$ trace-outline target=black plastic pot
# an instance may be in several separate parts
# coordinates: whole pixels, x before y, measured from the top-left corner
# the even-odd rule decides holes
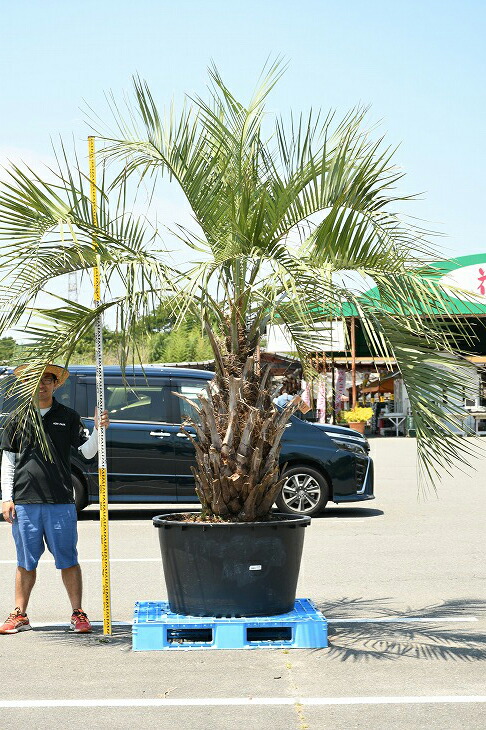
[[[304,537],[304,528],[311,523],[308,516],[278,515],[281,519],[270,522],[228,523],[179,522],[161,515],[153,518],[153,525],[159,529],[159,539],[170,608],[175,613],[198,616],[264,616],[281,614],[293,611]]]

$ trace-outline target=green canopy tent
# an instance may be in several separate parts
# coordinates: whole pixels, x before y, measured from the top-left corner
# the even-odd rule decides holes
[[[449,260],[433,263],[428,266],[427,276],[432,277],[445,286],[451,288],[451,294],[443,300],[441,308],[437,310],[437,316],[447,321],[448,315],[466,317],[468,321],[469,329],[475,336],[474,342],[465,342],[458,331],[457,337],[459,347],[470,353],[466,359],[478,366],[486,365],[486,253],[481,253],[453,258]],[[345,302],[338,316],[348,323],[350,351],[334,352],[332,356],[333,366],[351,368],[353,388],[351,403],[356,403],[356,369],[368,369],[375,366],[379,374],[384,375],[380,370],[389,372],[396,364],[392,357],[375,357],[370,350],[355,307]],[[366,303],[372,303],[382,308],[378,287],[373,287],[361,295],[359,299]],[[420,315],[420,303],[411,301],[409,306],[411,314]],[[324,354],[315,358],[314,363],[325,368],[326,359]],[[486,391],[486,380],[484,386]]]

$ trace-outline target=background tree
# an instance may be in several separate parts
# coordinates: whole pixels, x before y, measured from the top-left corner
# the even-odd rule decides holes
[[[136,345],[136,353],[144,363],[194,362],[212,359],[212,351],[208,338],[204,336],[201,330],[201,326],[189,318],[176,327],[173,319],[163,320],[160,312],[140,317],[134,338]],[[82,364],[95,364],[95,352],[93,336],[91,332],[86,332],[82,337],[78,338],[72,352],[71,359],[73,363]],[[119,333],[104,326],[103,334],[104,364],[117,364],[120,359],[120,350],[123,346],[123,339]],[[133,360],[135,355],[133,342],[126,355]]]
[[[149,362],[161,363],[184,362],[197,362],[212,359],[213,353],[209,339],[202,334],[200,325],[185,323],[167,333],[160,332],[152,336],[149,354]]]
[[[0,340],[0,364],[10,364],[14,356],[17,345],[16,341],[11,337],[2,337]]]

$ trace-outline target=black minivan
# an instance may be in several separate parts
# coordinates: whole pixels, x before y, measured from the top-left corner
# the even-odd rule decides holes
[[[191,442],[181,429],[182,421],[193,415],[191,405],[174,394],[179,393],[193,401],[213,376],[212,372],[147,365],[143,367],[127,368],[123,379],[120,367],[108,366],[104,367],[105,405],[109,412],[111,424],[107,432],[107,451],[109,503],[182,503],[197,502],[191,468],[195,463],[194,452]],[[292,415],[282,440],[280,463],[286,477],[277,505],[280,511],[295,514],[314,515],[323,509],[329,500],[339,503],[373,499],[373,467],[366,438],[348,428],[310,423]],[[92,430],[96,401],[95,366],[69,366],[70,378],[54,393],[57,400],[78,411],[88,429]],[[77,510],[98,501],[98,475],[96,458],[88,463],[73,449],[72,470]],[[3,420],[8,414],[8,405],[0,394]],[[8,378],[11,372],[6,371],[0,380]]]

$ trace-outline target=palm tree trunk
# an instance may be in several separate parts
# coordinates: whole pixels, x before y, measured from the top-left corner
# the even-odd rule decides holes
[[[297,406],[291,403],[281,412],[273,404],[270,389],[270,370],[269,365],[257,374],[253,355],[248,356],[242,366],[232,354],[220,352],[222,348],[218,346],[217,369],[215,377],[199,397],[200,405],[197,409],[199,423],[190,424],[196,429],[196,438],[192,439],[195,447],[197,468],[193,469],[198,497],[202,503],[204,516],[233,521],[253,521],[267,518],[282,484],[279,468],[280,443],[286,424]]]

